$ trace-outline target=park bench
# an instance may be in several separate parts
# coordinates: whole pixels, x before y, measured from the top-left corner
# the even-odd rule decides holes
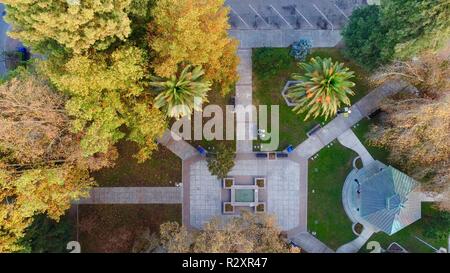
[[[379,115],[382,111],[381,108],[379,108],[377,109],[367,116],[371,119],[374,118]]]
[[[317,132],[322,128],[320,124],[318,124],[314,126],[311,130],[307,132],[307,136],[310,137]]]
[[[277,155],[277,158],[287,158],[288,156],[288,154],[286,153],[277,153],[276,157]]]
[[[267,158],[268,157],[267,153],[256,153],[256,157],[259,158]]]

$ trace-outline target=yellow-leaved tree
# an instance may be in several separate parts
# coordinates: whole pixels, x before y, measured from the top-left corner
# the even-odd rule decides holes
[[[65,98],[56,92],[45,79],[33,73],[24,72],[0,86],[0,252],[15,252],[23,249],[20,239],[24,236],[27,228],[32,222],[35,215],[46,214],[54,220],[58,220],[70,206],[72,201],[86,196],[94,183],[88,171],[111,165],[115,157],[114,151],[87,158],[82,156],[79,135],[70,132],[69,128],[70,120],[64,109]]]
[[[127,12],[133,0],[16,0],[3,0],[2,2],[6,4],[6,9],[7,13],[6,20],[12,25],[11,36],[20,40],[34,49],[41,47],[46,47],[46,44],[55,42],[76,53],[83,52],[91,48],[102,49],[106,49],[110,44],[118,39],[125,40],[131,32],[130,21]]]
[[[158,76],[168,78],[176,73],[180,64],[191,64],[195,66],[201,65],[205,70],[205,78],[220,85],[222,93],[226,94],[230,90],[230,86],[237,80],[237,66],[239,61],[236,54],[238,44],[237,40],[230,38],[227,32],[229,28],[228,17],[229,9],[225,7],[223,0],[158,0],[152,11],[154,21],[149,25],[150,47],[156,52],[156,56],[153,67]]]

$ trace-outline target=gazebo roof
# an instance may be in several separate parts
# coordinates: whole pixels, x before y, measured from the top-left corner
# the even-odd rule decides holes
[[[418,184],[415,180],[403,173],[393,167],[389,166],[370,176],[363,179],[361,183],[360,204],[360,216],[368,222],[386,233],[391,235],[421,218],[421,202],[419,194],[416,190],[418,188]]]

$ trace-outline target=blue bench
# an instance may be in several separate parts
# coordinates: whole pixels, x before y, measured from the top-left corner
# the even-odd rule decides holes
[[[277,158],[287,158],[288,156],[288,154],[286,153],[277,153],[276,157],[277,155]]]
[[[256,153],[256,157],[259,158],[267,158],[268,157],[267,153]]]

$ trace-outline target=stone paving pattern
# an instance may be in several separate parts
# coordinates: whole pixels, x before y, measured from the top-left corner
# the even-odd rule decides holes
[[[79,204],[178,204],[182,203],[182,187],[98,187],[91,190],[89,198],[82,199],[74,203]]]
[[[301,195],[300,190],[299,181],[300,169],[298,164],[289,160],[254,160],[238,160],[235,166],[228,176],[244,177],[245,176],[249,178],[259,176],[266,177],[267,205],[267,212],[277,216],[278,223],[283,230],[289,230],[295,228],[299,225],[300,214],[299,199]],[[205,160],[200,160],[190,165],[189,183],[190,205],[190,225],[196,228],[200,228],[212,218],[218,216],[224,219],[230,217],[222,215],[222,200],[221,196],[222,182],[214,176],[210,174]],[[302,222],[306,222],[303,218]]]

